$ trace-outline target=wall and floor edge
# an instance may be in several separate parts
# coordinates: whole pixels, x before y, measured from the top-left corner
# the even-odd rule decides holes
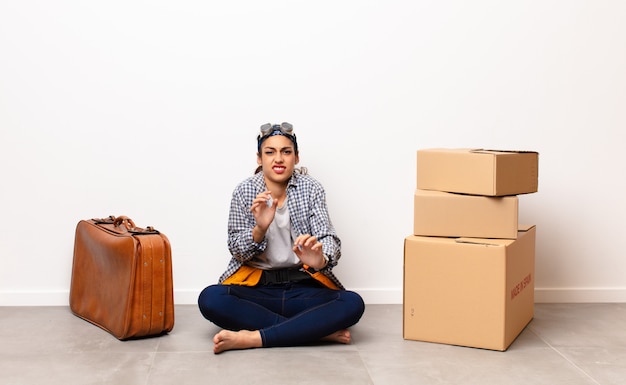
[[[626,303],[626,288],[535,288],[535,303]],[[0,306],[67,306],[69,302],[69,289],[60,291],[0,291]],[[402,290],[397,288],[379,289],[365,289],[351,288],[362,296],[366,304],[402,304]],[[175,290],[174,295],[175,304],[180,305],[196,304],[197,297],[202,288],[195,290]]]

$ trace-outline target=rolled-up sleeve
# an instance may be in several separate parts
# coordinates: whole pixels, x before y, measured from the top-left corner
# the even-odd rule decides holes
[[[251,204],[256,195],[251,186],[247,186],[242,184],[236,188],[232,195],[228,224],[228,247],[232,256],[241,262],[247,261],[263,252],[267,246],[266,239],[259,243],[254,242],[252,232],[256,222],[253,215],[250,211]]]

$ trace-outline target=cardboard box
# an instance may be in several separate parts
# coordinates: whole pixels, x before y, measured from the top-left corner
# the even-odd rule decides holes
[[[518,228],[518,196],[492,197],[443,192],[417,189],[414,195],[414,235],[452,237],[503,238],[513,239],[517,238]]]
[[[427,149],[417,151],[417,189],[432,190],[489,196],[498,196],[513,195],[536,192],[538,188],[538,152],[504,151],[472,149]]]
[[[403,322],[403,335],[404,339],[441,343],[502,351],[506,350],[534,316],[535,226],[521,226],[517,240],[461,238],[449,238],[410,236],[405,239]]]

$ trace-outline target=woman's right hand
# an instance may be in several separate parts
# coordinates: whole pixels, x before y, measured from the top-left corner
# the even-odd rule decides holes
[[[269,207],[268,202],[271,198],[271,191],[264,191],[256,196],[254,200],[250,209],[256,221],[257,226],[263,233],[263,237],[269,226],[274,218],[277,206],[276,202],[273,203],[271,207]]]

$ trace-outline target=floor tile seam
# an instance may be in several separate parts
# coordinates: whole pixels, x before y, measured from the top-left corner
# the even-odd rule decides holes
[[[357,349],[355,350],[367,374],[367,376],[371,385],[374,385],[374,381],[369,367],[363,357],[360,349]]]
[[[556,353],[568,363],[575,368],[582,374],[594,383],[598,385],[602,385],[586,371],[569,358],[562,352],[557,348],[551,344],[544,338],[538,333],[533,330],[530,331],[534,334],[553,351]]]
[[[145,385],[149,385],[154,366],[155,366],[156,356],[157,358],[158,351],[153,351],[155,352],[151,352],[151,359],[149,367],[147,373],[145,383]]]

